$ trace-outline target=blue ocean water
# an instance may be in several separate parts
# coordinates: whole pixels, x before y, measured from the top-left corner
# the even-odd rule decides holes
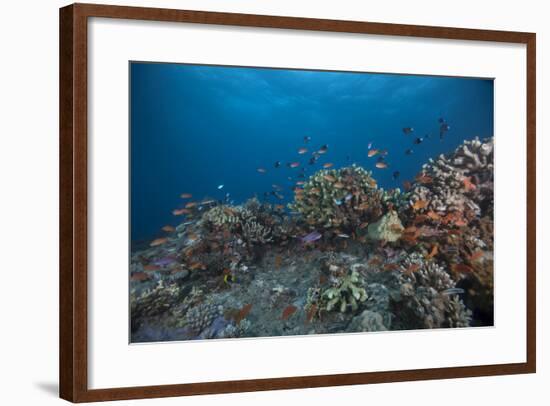
[[[263,201],[264,193],[274,191],[272,185],[282,186],[283,200],[271,195],[266,198],[278,204],[291,202],[296,180],[305,180],[325,163],[334,163],[333,169],[356,164],[372,171],[380,186],[386,189],[401,187],[403,181],[413,179],[424,163],[442,153],[452,152],[463,140],[493,136],[493,79],[317,71],[132,62],[130,66],[131,238],[134,245],[161,235],[160,227],[169,224],[176,225],[183,220],[170,213],[185,202],[179,197],[181,193],[192,193],[194,200],[204,199],[228,200],[238,204],[255,195]],[[368,146],[389,152],[385,159],[389,168],[379,169],[375,167],[378,156],[367,158]],[[321,155],[314,165],[308,165],[311,153],[328,144],[328,153]],[[451,128],[440,138],[440,118]],[[415,130],[409,134],[404,133],[402,128],[411,127]],[[296,161],[300,166],[292,169],[286,165]],[[298,149],[307,148],[308,152],[300,155]],[[416,138],[423,138],[420,144],[413,143]],[[412,154],[404,154],[407,149],[413,150]],[[282,165],[278,169],[275,164],[278,160]],[[305,179],[299,177],[303,168]],[[262,167],[267,173],[257,172]],[[395,180],[394,172],[400,172]],[[312,138],[306,143],[304,137]]]

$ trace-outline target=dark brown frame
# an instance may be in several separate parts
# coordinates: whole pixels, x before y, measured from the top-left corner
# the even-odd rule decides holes
[[[83,4],[74,4],[60,9],[60,360],[60,397],[73,402],[84,402],[284,389],[469,377],[511,374],[534,373],[536,369],[536,147],[535,141],[536,115],[536,39],[535,33],[497,31],[316,19],[194,11]],[[501,42],[527,44],[527,88],[526,108],[527,112],[527,264],[527,291],[526,362],[506,364],[310,376],[183,384],[90,390],[87,384],[87,45],[87,23],[89,17],[96,17],[274,28],[464,40]]]

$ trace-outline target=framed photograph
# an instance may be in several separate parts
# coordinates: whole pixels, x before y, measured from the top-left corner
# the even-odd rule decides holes
[[[97,401],[526,373],[536,370],[535,277],[535,34],[529,33],[99,5],[75,4],[60,9],[60,397],[74,402]]]

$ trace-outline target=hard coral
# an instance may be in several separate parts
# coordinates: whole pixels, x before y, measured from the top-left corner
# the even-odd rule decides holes
[[[417,177],[410,194],[410,206],[421,212],[433,211],[442,216],[447,214],[456,212],[463,213],[467,216],[483,216],[483,212],[493,207],[493,156],[494,142],[493,138],[488,138],[481,141],[477,137],[473,140],[466,141],[452,153],[447,155],[441,155],[435,160],[430,159],[429,163],[423,165],[422,171]],[[418,201],[427,202],[419,208]]]
[[[338,280],[335,285],[325,290],[321,293],[321,301],[324,305],[324,309],[329,312],[337,308],[342,313],[346,312],[349,308],[353,311],[357,310],[360,303],[364,302],[367,298],[366,290],[362,287],[363,281],[359,274],[353,270],[349,275],[344,276]]]
[[[395,314],[398,318],[397,323],[411,328],[469,327],[472,313],[454,291],[456,284],[444,268],[432,261],[426,262],[420,254],[414,253],[404,260],[405,271],[401,277],[400,300],[397,301]],[[414,267],[412,273],[407,271]]]
[[[311,176],[302,189],[295,190],[294,202],[289,205],[291,209],[300,213],[305,221],[312,227],[327,228],[340,227],[352,230],[364,222],[376,221],[384,212],[382,199],[384,194],[382,190],[377,188],[376,182],[372,177],[370,172],[358,166],[354,165],[336,170],[321,170]]]

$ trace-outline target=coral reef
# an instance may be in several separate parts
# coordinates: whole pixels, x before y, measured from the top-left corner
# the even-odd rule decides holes
[[[433,261],[426,262],[420,254],[414,252],[403,261],[404,270],[401,275],[400,297],[396,301],[396,313],[397,319],[396,324],[411,326],[419,328],[464,327],[469,327],[472,314],[470,310],[466,308],[462,300],[458,297],[456,283],[444,269]]]
[[[190,208],[184,223],[165,228],[169,234],[156,239],[145,248],[132,253],[130,271],[131,332],[133,341],[146,341],[246,337],[476,326],[493,324],[493,139],[475,140],[463,142],[454,152],[427,162],[411,184],[405,183],[405,191],[380,189],[370,172],[356,165],[335,169],[317,171],[306,180],[304,171],[298,175],[290,214],[282,204],[271,205],[268,201],[280,197],[267,191],[263,202],[254,197],[238,205],[212,200],[186,203]]]
[[[304,221],[312,228],[320,227],[326,229],[340,227],[351,232],[364,223],[375,221],[383,214],[384,210],[382,198],[384,194],[382,190],[377,188],[376,183],[369,172],[358,166],[354,165],[336,170],[321,170],[312,175],[304,185],[302,189],[296,189],[293,203],[289,204],[290,209],[300,213]]]
[[[369,239],[378,240],[392,242],[398,241],[403,232],[404,228],[398,216],[396,211],[392,210],[383,216],[376,222],[369,225],[367,229]]]
[[[358,273],[353,271],[348,275],[346,275],[338,279],[334,285],[322,291],[321,296],[322,308],[329,312],[337,309],[342,313],[346,312],[349,308],[354,313],[358,308],[360,303],[364,302],[367,298],[366,290],[362,287],[363,281]]]
[[[432,211],[441,216],[456,212],[463,213],[466,218],[474,217],[489,214],[486,210],[492,210],[493,204],[493,158],[494,142],[492,137],[481,141],[477,137],[473,140],[466,141],[452,153],[447,155],[441,155],[435,160],[423,165],[421,173],[417,177],[410,194],[410,204],[413,208],[417,201],[427,202],[426,206],[418,208],[417,211],[422,212]]]
[[[180,321],[179,325],[184,328],[189,334],[197,335],[208,327],[219,317],[223,315],[223,306],[221,306],[209,303],[202,303],[189,309],[186,314],[183,320]]]

